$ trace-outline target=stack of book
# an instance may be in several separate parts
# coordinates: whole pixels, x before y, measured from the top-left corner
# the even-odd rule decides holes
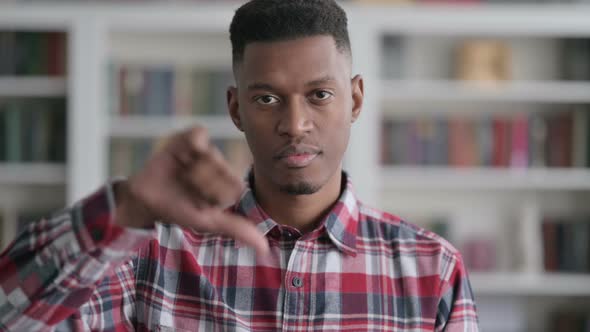
[[[5,232],[6,228],[5,223],[4,213],[1,209],[0,211],[0,250],[4,250],[5,247],[6,249],[7,244],[5,240]]]
[[[546,271],[551,272],[573,272],[590,273],[590,218],[556,218],[546,217],[542,224],[542,230],[544,253],[544,266]]]
[[[0,162],[65,162],[66,158],[66,107],[64,98],[37,98],[33,99],[10,99],[0,101]]]
[[[586,332],[590,331],[590,311],[585,312],[580,312],[579,308],[571,311],[566,311],[554,313],[551,317],[552,325],[551,331],[558,332]]]
[[[511,116],[497,114],[487,117],[477,117],[455,116],[384,121],[382,129],[381,157],[382,163],[392,165],[426,166],[477,167],[512,167],[516,168],[531,167],[590,167],[590,109],[581,107],[577,110],[547,113],[518,114]]]
[[[590,80],[590,39],[566,39],[563,41],[562,52],[562,62],[564,79],[569,80],[587,81]]]
[[[110,171],[112,175],[128,175],[137,171],[141,168],[154,152],[165,144],[165,139],[154,140],[136,139],[113,139],[111,142],[111,156]],[[226,140],[214,139],[213,144],[217,146],[221,151],[232,169],[239,175],[245,175],[251,165],[252,161],[251,153],[245,141],[238,139],[228,139]]]
[[[0,75],[7,75],[24,76],[28,75],[47,76],[63,76],[66,72],[66,50],[67,50],[65,33],[57,32],[22,32],[0,31]]]
[[[446,78],[469,82],[484,83],[484,85],[497,85],[514,79],[513,74],[514,61],[510,45],[505,39],[479,38],[470,38],[459,42],[454,50],[451,63],[441,63],[447,68],[452,68]],[[560,40],[558,56],[556,63],[547,63],[547,66],[555,66],[557,73],[553,80],[567,80],[590,81],[590,38],[568,38]],[[381,66],[384,79],[403,79],[405,75],[404,70],[405,66],[403,57],[404,41],[402,37],[397,35],[385,35],[382,39],[382,62]],[[442,50],[440,58],[446,59],[446,50]],[[433,59],[437,59],[438,55],[432,55]]]
[[[111,112],[119,116],[134,115],[185,116],[211,114],[227,115],[226,89],[233,84],[233,75],[231,71],[225,70],[197,70],[190,68],[159,67],[113,66],[111,73]]]

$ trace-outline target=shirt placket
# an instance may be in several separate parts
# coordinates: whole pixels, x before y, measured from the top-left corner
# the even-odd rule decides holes
[[[284,283],[285,293],[283,307],[283,318],[282,331],[294,330],[300,328],[300,324],[306,320],[308,307],[306,304],[305,288],[309,286],[308,274],[305,270],[305,257],[308,251],[303,240],[298,240],[295,244],[288,261],[287,269],[284,278]]]

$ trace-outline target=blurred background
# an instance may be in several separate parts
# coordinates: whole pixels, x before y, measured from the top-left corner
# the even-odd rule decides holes
[[[484,331],[506,332],[527,331],[586,332],[590,328],[590,2],[546,0],[366,1],[341,1],[349,15],[355,70],[366,78],[366,102],[361,119],[355,125],[345,162],[362,200],[439,233],[462,251],[470,274]],[[169,133],[196,124],[204,125],[238,173],[244,173],[252,159],[242,136],[233,126],[225,110],[225,88],[233,82],[228,25],[240,1],[134,1],[95,2],[2,1],[0,10],[0,238],[4,248],[26,224],[85,197],[111,177],[127,175],[139,168]]]

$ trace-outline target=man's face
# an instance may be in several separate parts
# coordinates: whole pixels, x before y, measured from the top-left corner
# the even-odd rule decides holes
[[[283,191],[292,194],[310,194],[317,191],[341,170],[341,162],[348,143],[351,125],[360,112],[362,101],[362,79],[358,76],[351,80],[350,56],[340,52],[331,36],[317,36],[279,42],[251,43],[246,46],[242,62],[236,68],[237,89],[231,88],[228,93],[229,108],[233,121],[244,133],[253,155],[255,175]]]

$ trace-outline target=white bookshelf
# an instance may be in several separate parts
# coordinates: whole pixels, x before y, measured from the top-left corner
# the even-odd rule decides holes
[[[457,168],[435,167],[404,167],[384,166],[380,175],[383,180],[381,190],[393,190],[410,189],[419,190],[497,190],[501,191],[516,190],[569,191],[590,191],[590,170],[582,169],[525,168],[517,169],[487,168]]]
[[[483,85],[476,83],[468,83],[449,80],[411,80],[407,81],[401,80],[385,80],[381,87],[384,103],[409,102],[526,102],[537,103],[590,103],[590,82],[539,81],[520,81],[500,82],[496,85]]]
[[[580,297],[586,297],[590,296],[590,277],[580,274],[538,274],[516,273],[479,273],[471,273],[470,278],[473,287],[477,290],[480,295],[492,295],[496,296],[500,295],[519,296],[546,296],[557,297],[561,296]]]
[[[0,186],[5,185],[26,185],[30,186],[41,185],[65,185],[66,181],[66,168],[63,164],[41,163],[2,163],[0,166]]]
[[[62,97],[67,95],[67,84],[66,79],[62,78],[48,77],[0,77],[0,97]]]
[[[109,131],[110,137],[117,138],[158,138],[195,126],[201,126],[207,128],[209,136],[221,139],[243,139],[243,133],[236,129],[229,116],[221,116],[211,115],[209,116],[114,116],[110,118]]]
[[[442,114],[455,105],[480,105],[485,113],[504,112],[513,104],[532,111],[556,104],[590,103],[590,82],[565,82],[552,77],[554,69],[542,65],[555,57],[552,41],[566,37],[590,37],[590,5],[576,4],[549,5],[407,6],[359,5],[346,2],[354,57],[354,71],[364,75],[366,95],[363,114],[355,124],[344,166],[351,174],[360,197],[392,212],[432,214],[441,213],[457,217],[459,233],[468,234],[472,227],[495,234],[508,225],[520,230],[521,252],[518,267],[511,263],[498,271],[471,273],[476,297],[504,297],[515,306],[524,306],[521,319],[531,320],[526,311],[547,315],[548,308],[528,310],[529,298],[548,296],[560,303],[574,297],[584,303],[590,302],[590,275],[546,274],[541,269],[540,219],[545,211],[570,212],[584,209],[590,196],[590,171],[583,169],[466,169],[399,167],[382,166],[379,162],[379,133],[382,119],[403,116]],[[232,65],[227,28],[237,4],[143,3],[73,3],[25,3],[0,3],[0,28],[5,27],[39,30],[60,28],[69,32],[68,78],[35,78],[31,80],[0,78],[0,97],[18,94],[25,96],[34,94],[67,95],[69,102],[68,163],[63,167],[36,165],[26,173],[11,166],[0,166],[0,197],[15,188],[25,188],[28,193],[32,184],[66,184],[61,187],[70,203],[90,193],[106,180],[108,173],[108,143],[113,138],[156,138],[195,124],[205,125],[213,138],[241,138],[243,134],[236,130],[227,116],[177,117],[159,117],[113,116],[108,107],[108,68],[110,63],[120,64],[189,66],[222,69]],[[469,36],[506,38],[514,45],[518,64],[515,81],[491,88],[483,88],[454,81],[442,76],[426,62],[431,49]],[[410,73],[402,79],[383,79],[381,64],[382,36],[386,34],[401,36],[405,41],[404,61]],[[511,240],[500,244],[510,257]],[[527,328],[534,329],[542,325],[532,319]],[[429,110],[427,105],[436,105],[440,110]],[[486,300],[480,311],[487,311]],[[428,69],[437,75],[428,77]]]

